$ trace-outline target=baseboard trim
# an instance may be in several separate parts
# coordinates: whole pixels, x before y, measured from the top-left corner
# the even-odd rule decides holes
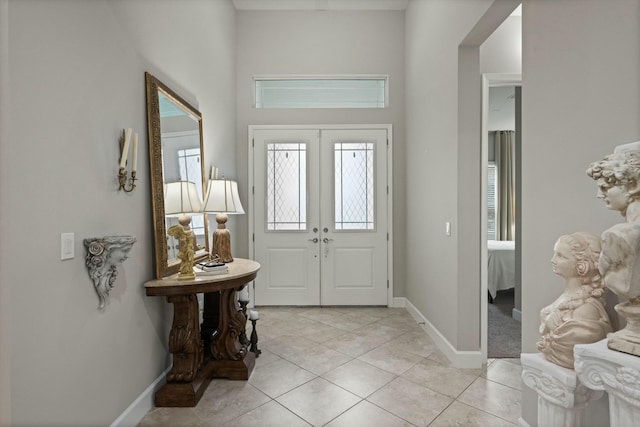
[[[172,366],[169,366],[152,384],[148,386],[110,426],[111,427],[131,427],[136,426],[149,411],[154,408],[154,396],[156,391],[164,384],[165,378]]]
[[[517,422],[519,427],[530,427],[530,423],[529,425],[522,417],[519,417]]]
[[[481,368],[484,362],[480,351],[462,351],[455,349],[447,339],[440,332],[410,301],[405,299],[405,308],[418,323],[422,328],[432,339],[437,346],[445,355],[454,366],[458,368]]]
[[[514,308],[512,310],[512,319],[513,317],[516,321],[521,322],[522,316],[521,310]]]

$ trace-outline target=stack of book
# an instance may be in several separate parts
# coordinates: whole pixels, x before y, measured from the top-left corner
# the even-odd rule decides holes
[[[216,262],[206,261],[197,263],[193,270],[197,276],[206,276],[213,275],[228,274],[228,268],[226,264],[221,262]]]

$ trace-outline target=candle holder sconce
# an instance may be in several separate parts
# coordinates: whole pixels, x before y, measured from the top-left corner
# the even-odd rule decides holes
[[[239,340],[241,344],[245,346],[249,346],[250,342],[249,338],[247,337],[246,330],[246,325],[248,318],[247,310],[247,306],[249,302],[249,296],[247,287],[244,287],[238,294],[238,301],[240,306],[240,310],[245,320],[244,326],[242,330],[239,335]]]
[[[85,263],[90,277],[94,283],[95,288],[100,300],[99,309],[103,309],[116,280],[117,272],[117,266],[121,264],[126,260],[131,249],[136,240],[135,236],[109,236],[98,238],[88,238],[84,239],[84,245],[87,251]]]
[[[120,168],[118,176],[119,184],[119,190],[122,190],[128,193],[133,191],[136,187],[135,183],[136,179],[136,171],[131,171],[131,176],[128,180],[127,173],[124,168]],[[127,187],[127,180],[129,185]]]
[[[249,318],[252,324],[252,331],[250,337],[250,351],[254,353],[256,358],[261,354],[261,350],[259,349],[257,344],[258,342],[258,337],[256,327],[256,323],[259,318],[258,312],[250,309]]]
[[[119,140],[120,152],[120,159],[118,177],[119,186],[118,190],[122,190],[127,193],[132,192],[135,188],[137,161],[137,156],[138,134],[134,132],[133,137],[131,177],[129,177],[126,168],[130,142],[132,131],[131,127],[123,130]]]

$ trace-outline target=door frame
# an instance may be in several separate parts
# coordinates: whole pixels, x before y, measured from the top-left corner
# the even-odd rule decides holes
[[[255,190],[254,185],[254,132],[258,130],[315,130],[387,130],[387,159],[386,163],[387,181],[387,222],[386,226],[388,234],[387,245],[387,307],[394,307],[393,291],[394,287],[393,274],[393,187],[393,128],[391,124],[333,124],[329,125],[319,124],[317,125],[248,125],[248,211],[249,215],[248,224],[248,237],[249,257],[255,260],[254,232],[255,234],[254,205]],[[249,306],[254,307],[255,282],[251,282],[251,289]]]
[[[482,78],[482,111],[481,134],[481,201],[480,238],[482,243],[480,247],[480,336],[480,348],[483,364],[487,364],[488,330],[488,273],[487,226],[488,222],[487,201],[488,192],[487,188],[488,158],[488,142],[489,92],[489,87],[510,86],[522,86],[522,74],[483,73]],[[517,225],[516,238],[516,248],[521,243],[519,232],[521,225]],[[521,171],[519,166],[516,170],[516,175],[520,177]],[[516,209],[518,213],[522,208],[516,203]],[[516,212],[517,224],[520,223],[518,214]],[[516,282],[521,282],[521,278],[516,278]],[[520,268],[516,274],[521,275]],[[520,197],[516,194],[516,200]],[[516,178],[517,182],[521,180]],[[519,146],[516,150],[520,150]]]

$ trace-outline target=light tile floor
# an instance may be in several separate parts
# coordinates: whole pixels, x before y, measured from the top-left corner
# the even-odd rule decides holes
[[[414,319],[403,309],[368,307],[359,308],[261,307],[257,330],[259,338],[258,346],[262,352],[248,381],[213,380],[195,408],[154,408],[142,419],[138,426],[249,427],[313,426],[346,427],[373,426],[377,427],[414,426],[514,426],[520,416],[520,379],[521,367],[518,359],[492,359],[485,369],[458,369],[452,366]]]

